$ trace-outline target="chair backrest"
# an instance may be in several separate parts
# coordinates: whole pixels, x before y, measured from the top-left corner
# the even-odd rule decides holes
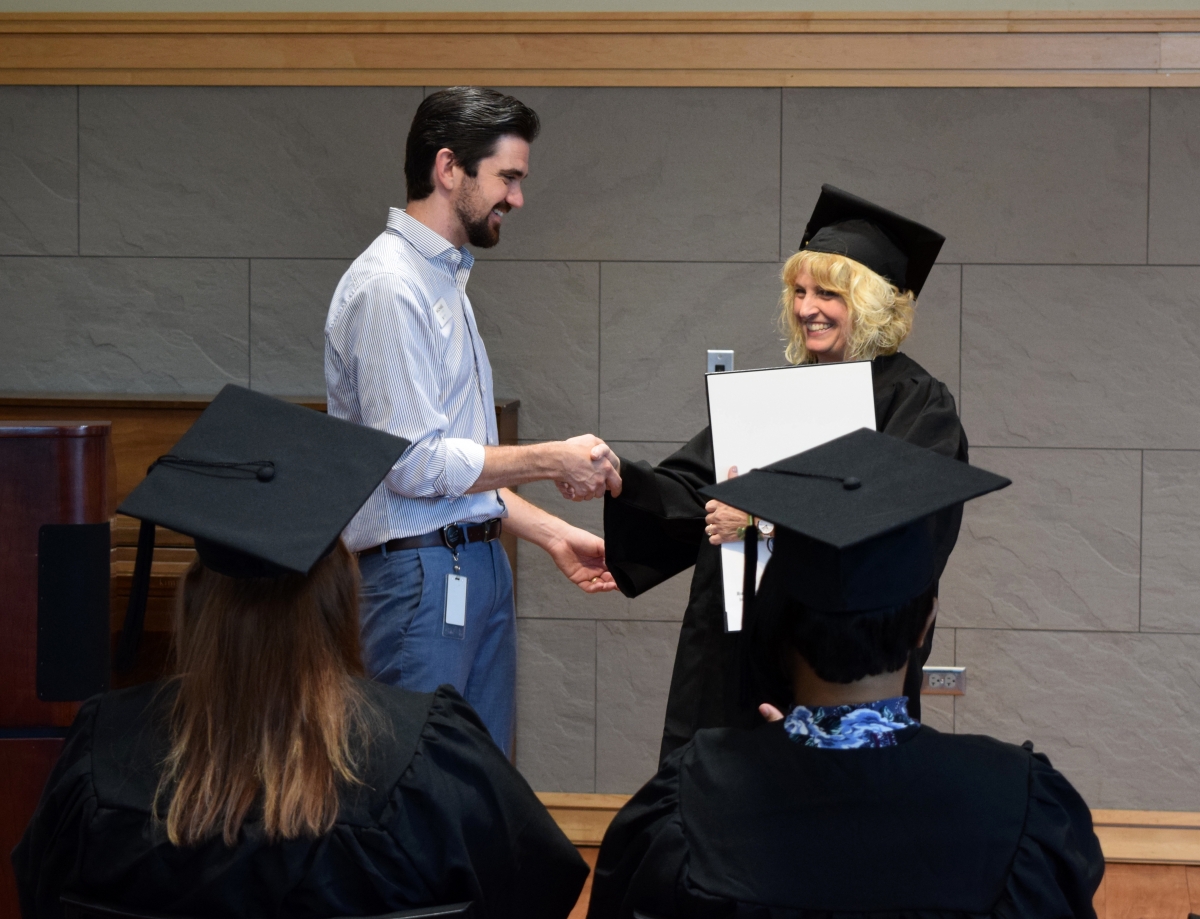
[[[63,909],[65,919],[168,919],[165,916],[121,909],[116,907],[83,899],[70,894],[64,894],[60,899]],[[370,919],[472,919],[474,914],[473,903],[468,901],[454,904],[421,907],[393,912],[369,918]],[[339,917],[339,919],[351,919],[351,917]],[[183,917],[173,917],[173,919],[183,919]]]

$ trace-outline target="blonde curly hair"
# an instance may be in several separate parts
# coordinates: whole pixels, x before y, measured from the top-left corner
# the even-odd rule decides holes
[[[801,266],[805,266],[816,284],[843,299],[848,307],[849,325],[844,361],[866,360],[895,353],[912,330],[916,299],[911,291],[902,291],[871,269],[843,255],[811,251],[800,251],[788,259],[781,272],[782,286],[780,325],[788,343],[784,354],[791,364],[816,363],[816,355],[807,349],[803,330],[794,313],[795,281]]]

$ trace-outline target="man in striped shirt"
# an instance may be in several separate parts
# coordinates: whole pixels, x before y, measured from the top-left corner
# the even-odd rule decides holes
[[[563,574],[589,594],[617,587],[605,566],[603,540],[520,499],[509,487],[544,479],[555,481],[563,493],[581,500],[620,492],[619,461],[605,443],[591,435],[527,446],[499,446],[490,366],[465,289],[473,258],[465,246],[495,246],[506,213],[523,204],[521,183],[528,171],[529,147],[540,129],[536,113],[515,99],[489,90],[457,86],[428,96],[417,110],[406,146],[407,209],[390,211],[386,229],[349,268],[334,293],[325,328],[325,367],[330,414],[404,437],[413,443],[342,535],[350,549],[358,553],[362,579],[361,619],[364,659],[372,678],[422,692],[452,683],[476,709],[495,740],[506,752],[511,751],[515,692],[515,625],[511,571],[498,537],[501,526],[547,551]]]

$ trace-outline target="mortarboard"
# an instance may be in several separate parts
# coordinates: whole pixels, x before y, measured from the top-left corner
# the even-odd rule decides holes
[[[129,669],[136,654],[147,593],[155,523],[194,538],[200,561],[222,575],[244,578],[305,574],[332,549],[343,530],[410,444],[404,439],[234,385],[226,385],[169,453],[154,462],[144,479],[117,510],[142,521],[137,558],[117,669]]]
[[[800,250],[844,255],[868,267],[902,290],[911,290],[914,295],[919,295],[946,237],[929,228],[833,186],[825,184],[803,235]]]
[[[898,606],[919,595],[936,577],[932,522],[936,513],[1011,484],[1006,478],[886,435],[863,428],[791,457],[703,489],[700,493],[776,524],[773,553],[762,580],[772,579],[790,596],[812,610],[824,612],[857,612]]]

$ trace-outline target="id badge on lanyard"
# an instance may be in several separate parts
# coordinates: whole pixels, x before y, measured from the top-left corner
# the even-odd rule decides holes
[[[445,601],[443,619],[442,637],[462,640],[465,636],[466,601],[467,597],[467,578],[460,573],[458,546],[452,547],[454,571],[446,575]]]

